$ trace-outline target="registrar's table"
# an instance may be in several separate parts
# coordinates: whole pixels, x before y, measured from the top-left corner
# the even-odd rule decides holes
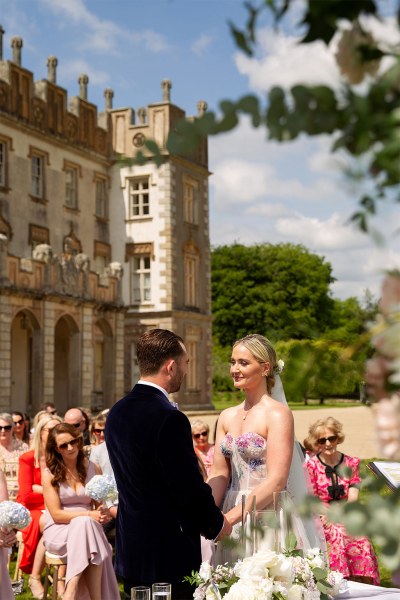
[[[362,600],[366,598],[372,598],[375,600],[400,600],[400,588],[387,588],[363,584],[361,583],[349,581],[348,584],[348,589],[337,596],[337,600]]]

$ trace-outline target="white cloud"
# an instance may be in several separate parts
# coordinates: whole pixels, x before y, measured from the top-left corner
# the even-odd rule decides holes
[[[93,12],[89,11],[85,4],[84,0],[41,0],[42,4],[49,10],[60,17],[60,24],[64,28],[66,19],[83,29],[86,32],[80,36],[82,49],[91,50],[95,52],[108,53],[119,55],[121,54],[122,41],[143,47],[153,53],[159,53],[168,49],[168,44],[164,37],[151,29],[146,29],[142,31],[131,31],[120,26],[111,20],[104,20],[100,18]]]
[[[58,70],[59,79],[69,82],[73,81],[77,82],[80,74],[87,74],[89,78],[88,91],[88,95],[90,99],[90,85],[105,85],[111,80],[110,76],[107,72],[96,69],[94,67],[84,60],[73,60],[59,65]],[[78,87],[77,91],[76,95],[78,95]]]
[[[291,215],[292,213],[284,204],[280,203],[264,203],[262,204],[256,204],[249,208],[246,212],[250,215],[257,215],[265,217],[272,219],[277,219]]]
[[[287,88],[300,83],[317,84],[323,84],[338,88],[340,79],[339,70],[332,54],[323,42],[316,42],[309,44],[299,44],[298,38],[287,36],[282,33],[273,34],[269,28],[261,31],[259,36],[261,57],[257,58],[249,58],[238,52],[235,58],[236,64],[240,73],[248,76],[250,85],[255,91],[264,92],[277,85]]]
[[[205,34],[203,34],[192,44],[191,49],[193,53],[200,57],[203,57],[213,41],[213,37],[209,35]]]

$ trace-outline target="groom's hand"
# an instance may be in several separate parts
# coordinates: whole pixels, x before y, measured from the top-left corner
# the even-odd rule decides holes
[[[219,541],[225,537],[230,535],[232,531],[232,526],[224,514],[224,523],[222,528],[219,534],[215,540],[216,542]]]

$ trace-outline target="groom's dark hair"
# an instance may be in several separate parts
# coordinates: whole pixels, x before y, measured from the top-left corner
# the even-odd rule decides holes
[[[182,355],[184,351],[181,344],[184,343],[182,338],[176,334],[166,329],[151,329],[142,334],[138,340],[137,345],[137,360],[141,376],[152,375],[157,374],[164,362],[170,359],[176,359]]]

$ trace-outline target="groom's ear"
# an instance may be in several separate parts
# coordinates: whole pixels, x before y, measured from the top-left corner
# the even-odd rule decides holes
[[[167,375],[171,376],[174,372],[176,367],[176,361],[173,359],[168,359],[164,364],[164,368]]]

